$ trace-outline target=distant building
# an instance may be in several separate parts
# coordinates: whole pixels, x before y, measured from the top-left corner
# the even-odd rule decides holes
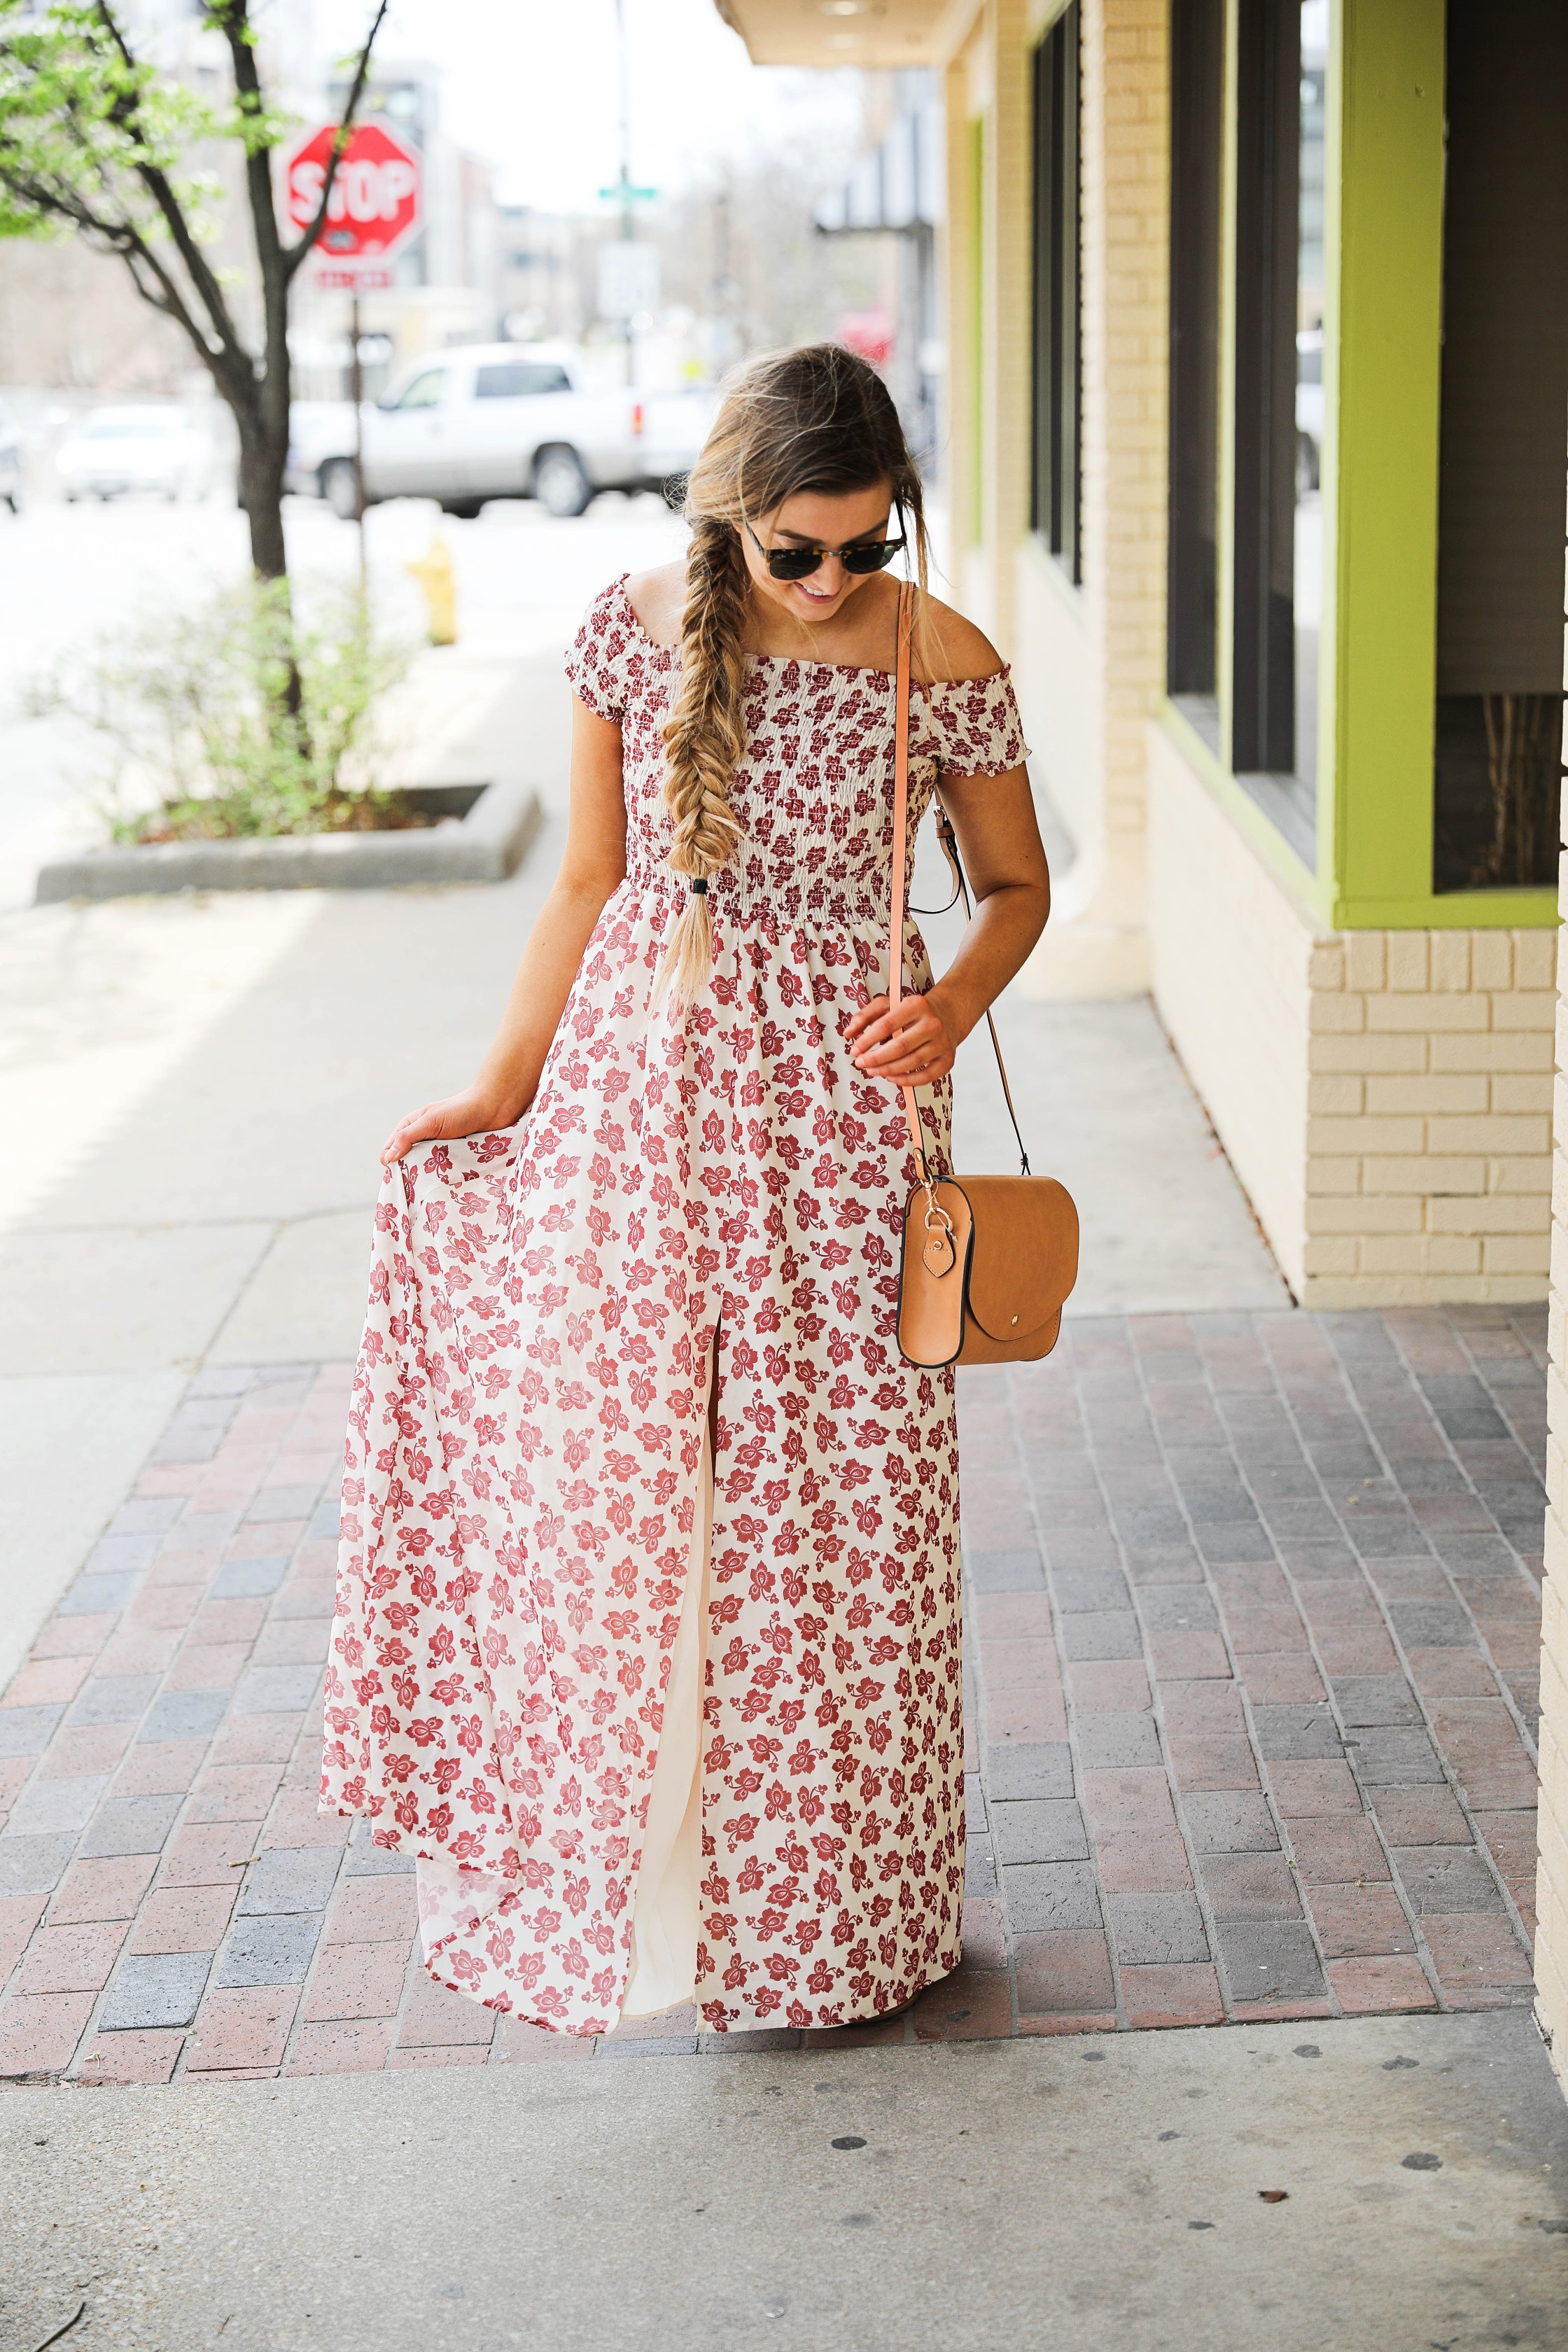
[[[945,215],[946,140],[943,111],[935,77],[929,69],[913,68],[885,77],[892,90],[892,121],[850,176],[818,204],[815,219],[819,236],[879,238],[887,243],[889,340],[879,334],[874,314],[848,314],[839,326],[844,341],[864,351],[886,374],[914,449],[927,464],[938,459],[941,360],[940,294],[936,241]]]

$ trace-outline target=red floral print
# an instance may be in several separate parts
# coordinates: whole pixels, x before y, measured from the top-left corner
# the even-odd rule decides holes
[[[592,606],[567,664],[574,690],[623,730],[629,868],[591,939],[529,1115],[515,1129],[420,1149],[385,1172],[345,1457],[339,1587],[326,1692],[323,1806],[368,1817],[382,1845],[457,1865],[495,1900],[449,1909],[426,1955],[436,1979],[497,2009],[580,2035],[607,2031],[619,2012],[644,1827],[694,1526],[710,1358],[721,1383],[703,1688],[702,1899],[696,1999],[709,2025],[838,2025],[902,2003],[957,1964],[963,1859],[957,1454],[952,1375],[911,1368],[896,1349],[898,1228],[913,1170],[899,1097],[854,1070],[845,1024],[883,986],[891,855],[891,677],[759,656],[750,671],[747,755],[734,784],[742,846],[711,888],[715,970],[704,996],[684,1020],[647,1004],[681,887],[668,870],[661,733],[675,664],[643,634],[619,583]],[[1026,757],[1007,675],[914,693],[910,835],[939,773],[1005,773]],[[923,1109],[935,1155],[945,1158],[950,1104],[945,1084]],[[907,961],[917,987],[930,980],[924,944],[910,931]]]

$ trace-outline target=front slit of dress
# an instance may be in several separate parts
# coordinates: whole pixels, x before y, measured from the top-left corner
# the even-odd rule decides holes
[[[694,1998],[699,1928],[702,1798],[701,1748],[706,1605],[713,1512],[712,1462],[706,1416],[683,1605],[664,1697],[661,1737],[655,1767],[633,1908],[630,1966],[619,2019],[640,2019],[690,2001]]]
[[[705,1421],[686,1586],[663,1706],[662,1732],[656,1761],[633,1907],[629,1969],[619,2019],[642,2018],[688,2002],[694,1997],[700,1897],[702,1791],[701,1750],[706,1614],[713,1513],[712,1461]],[[445,1856],[419,1856],[416,1867],[423,1954],[427,1965],[456,1931],[472,1935],[496,1915],[508,1890],[506,1879],[463,1868]]]

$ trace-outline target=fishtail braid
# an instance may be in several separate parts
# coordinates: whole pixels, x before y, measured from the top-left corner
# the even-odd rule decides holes
[[[731,782],[745,751],[743,701],[746,659],[742,646],[748,579],[735,529],[721,518],[704,515],[694,518],[688,555],[679,685],[674,705],[664,730],[667,756],[666,800],[675,823],[668,862],[673,871],[704,887],[689,890],[667,946],[654,987],[656,1005],[668,992],[679,1010],[692,1004],[712,971],[712,931],[706,884],[727,862],[741,836],[729,797]]]
[[[717,418],[687,483],[684,514],[690,528],[678,683],[664,736],[667,754],[666,800],[674,823],[668,866],[689,886],[656,976],[653,1003],[668,996],[682,1013],[697,1001],[711,976],[714,941],[707,886],[732,856],[742,838],[730,792],[745,752],[744,697],[750,575],[740,534],[750,520],[774,514],[790,496],[814,492],[831,496],[885,484],[912,540],[919,583],[915,640],[917,671],[932,676],[926,594],[927,548],[921,476],[887,387],[866,361],[841,345],[824,343],[763,355],[746,363],[728,381]]]

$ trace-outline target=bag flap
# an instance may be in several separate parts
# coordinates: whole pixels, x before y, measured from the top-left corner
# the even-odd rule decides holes
[[[965,1175],[960,1180],[973,1212],[973,1232],[968,1286],[968,1312],[988,1338],[997,1341],[1024,1340],[1047,1325],[1070,1294],[1077,1277],[1079,1232],[1077,1208],[1064,1185],[1050,1178]]]

